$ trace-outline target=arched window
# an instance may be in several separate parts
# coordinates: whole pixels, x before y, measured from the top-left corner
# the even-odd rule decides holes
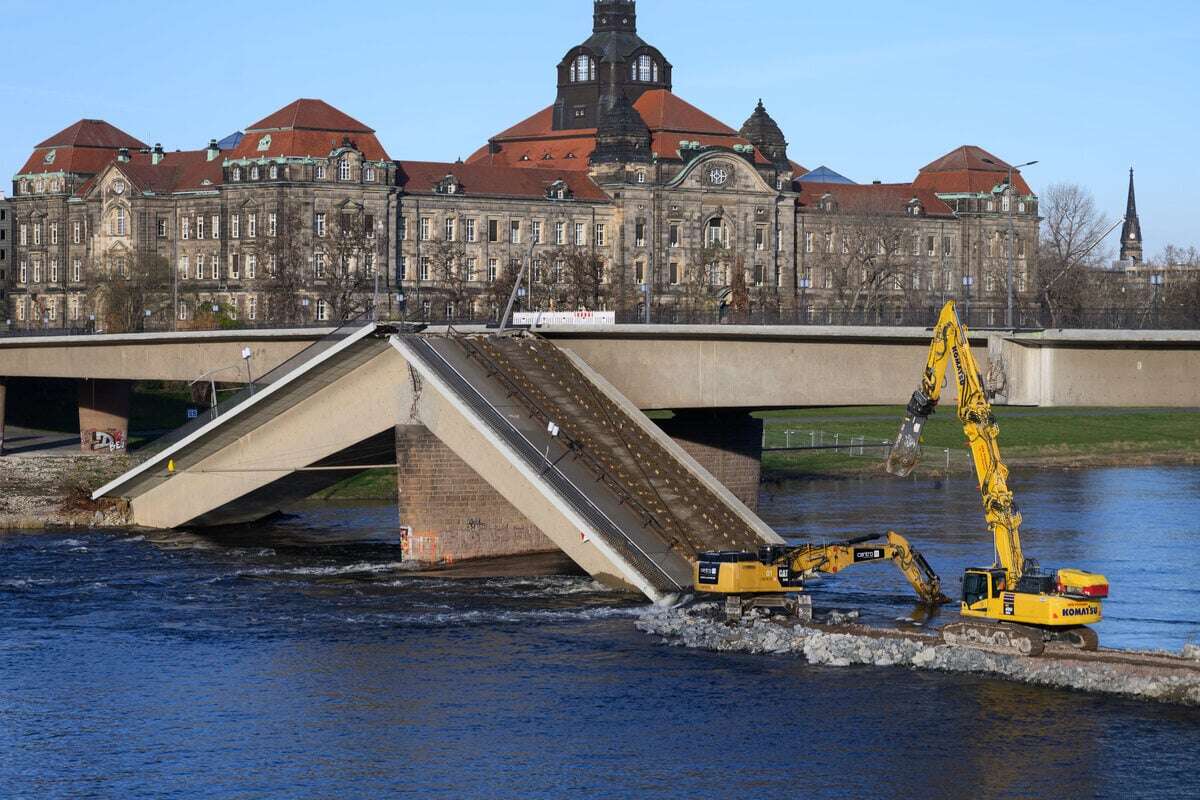
[[[595,72],[596,68],[595,61],[585,54],[581,54],[572,62],[570,80],[573,82],[581,82],[595,80]]]
[[[232,171],[232,180],[236,182],[241,181],[241,177],[242,175],[240,167],[234,167]]]
[[[251,180],[257,181],[260,177],[259,167],[256,165],[251,168]]]
[[[717,246],[724,247],[726,243],[725,227],[721,218],[714,218],[707,223],[705,241],[707,246]]]

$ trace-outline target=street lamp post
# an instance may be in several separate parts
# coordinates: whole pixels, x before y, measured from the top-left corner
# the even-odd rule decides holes
[[[811,278],[807,276],[801,278],[799,282],[799,287],[801,290],[801,310],[802,314],[805,318],[804,322],[807,322],[807,292],[812,286]]]
[[[1165,281],[1164,275],[1160,273],[1155,273],[1151,275],[1150,282],[1153,288],[1152,304],[1153,314],[1153,324],[1156,329],[1159,323],[1159,292]]]
[[[974,283],[974,277],[969,275],[965,275],[962,280],[964,291],[964,309],[967,327],[970,327],[970,318],[969,314],[970,310],[971,288]]]
[[[1015,298],[1014,294],[1015,248],[1015,201],[1013,179],[1013,174],[1015,170],[1038,164],[1038,159],[1016,165],[1007,165],[1007,179],[1006,190],[1009,194],[1008,209],[1008,221],[1007,298],[1006,328],[1014,329],[1014,312]],[[984,158],[983,162],[998,166],[997,162]]]

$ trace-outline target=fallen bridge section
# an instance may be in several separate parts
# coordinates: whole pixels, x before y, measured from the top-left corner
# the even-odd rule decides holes
[[[656,426],[577,358],[536,337],[426,336],[384,326],[367,326],[333,342],[323,342],[235,403],[172,440],[149,460],[95,494],[128,498],[136,524],[158,528],[201,527],[250,522],[276,512],[315,490],[363,469],[396,464],[398,447],[415,431],[427,431],[538,532],[599,580],[640,591],[659,602],[690,590],[695,554],[706,549],[749,549],[781,539]]]

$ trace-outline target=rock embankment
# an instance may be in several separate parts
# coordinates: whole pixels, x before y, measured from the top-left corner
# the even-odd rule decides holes
[[[90,492],[130,468],[133,463],[128,457],[55,455],[7,456],[0,458],[0,530],[32,530],[50,527],[115,527],[129,524],[127,510],[123,504],[106,501],[97,503],[90,500]]]
[[[892,666],[991,675],[1029,684],[1124,696],[1200,707],[1200,670],[1180,658],[1180,668],[1153,663],[1153,656],[1139,661],[1108,650],[1085,661],[1070,653],[1030,658],[995,654],[942,644],[938,637],[928,634],[873,629],[857,626],[825,627],[759,617],[732,624],[720,618],[716,604],[700,604],[682,609],[651,609],[638,619],[638,628],[677,646],[720,651],[801,656],[811,664],[838,667],[857,665]]]

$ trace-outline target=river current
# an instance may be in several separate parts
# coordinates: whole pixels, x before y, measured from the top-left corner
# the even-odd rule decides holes
[[[606,591],[582,575],[449,581],[408,575],[399,566],[393,506],[305,506],[289,517],[221,541],[181,534],[152,539],[132,532],[34,533],[0,536],[0,798],[628,798],[992,798],[1195,797],[1200,795],[1200,711],[1012,684],[987,678],[883,668],[818,668],[790,658],[707,653],[668,647],[633,628],[644,601]],[[1075,566],[1105,572],[1114,586],[1100,633],[1106,646],[1172,649],[1200,640],[1200,468],[1153,468],[1030,473],[1014,481],[1025,518],[1025,549],[1048,566]],[[963,481],[815,481],[763,486],[762,515],[794,540],[830,540],[896,529],[922,550],[955,594],[962,568],[992,561],[976,488]],[[812,585],[816,610],[859,609],[870,623],[886,625],[913,613],[906,583],[887,566],[869,565]]]

